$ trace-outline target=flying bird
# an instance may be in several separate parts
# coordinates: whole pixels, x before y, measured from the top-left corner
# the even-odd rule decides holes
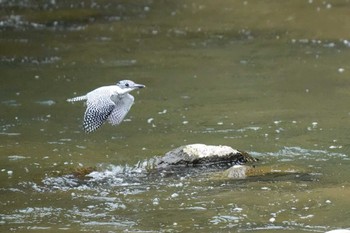
[[[127,114],[131,107],[134,102],[134,97],[128,93],[136,89],[144,88],[146,86],[141,84],[137,84],[130,80],[122,80],[113,85],[100,87],[90,92],[85,95],[67,99],[68,102],[85,101],[87,107],[84,116],[83,126],[84,130],[88,133],[92,132],[99,128],[106,120],[113,125],[117,125],[121,123],[124,118]]]

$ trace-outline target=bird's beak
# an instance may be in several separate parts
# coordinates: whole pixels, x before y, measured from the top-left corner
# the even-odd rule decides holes
[[[136,84],[134,85],[135,89],[145,88],[144,87],[146,86],[141,84]]]

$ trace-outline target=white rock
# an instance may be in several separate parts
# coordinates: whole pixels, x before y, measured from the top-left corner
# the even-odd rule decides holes
[[[240,152],[236,150],[231,147],[227,146],[216,146],[201,144],[191,144],[184,147],[183,150],[186,153],[194,156],[199,158],[210,157],[215,155],[219,157],[221,156],[225,156],[232,153],[232,154],[236,154]]]

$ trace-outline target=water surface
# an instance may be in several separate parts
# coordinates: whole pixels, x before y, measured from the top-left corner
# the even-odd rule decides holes
[[[349,227],[349,136],[348,132],[349,118],[348,101],[350,97],[349,85],[350,31],[349,0],[319,1],[314,0],[276,1],[113,1],[96,0],[65,3],[58,1],[0,1],[0,65],[1,69],[0,90],[0,175],[1,193],[0,231],[29,232],[39,231],[52,232],[122,232],[222,232],[322,232],[332,229]],[[166,152],[178,146],[190,143],[203,143],[215,145],[227,145],[249,152],[260,159],[260,166],[286,167],[297,172],[282,176],[255,177],[243,180],[216,179],[209,173],[172,176],[150,176],[127,169],[138,162]],[[93,134],[85,134],[81,128],[84,105],[65,102],[67,98],[83,94],[97,87],[112,84],[121,79],[131,79],[148,87],[133,93],[136,102],[124,122],[118,127],[105,125]],[[97,167],[92,180],[81,183],[66,175],[81,167]]]

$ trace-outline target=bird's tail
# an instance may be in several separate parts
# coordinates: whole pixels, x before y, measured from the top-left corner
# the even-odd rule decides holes
[[[84,96],[80,96],[68,99],[66,100],[69,102],[73,102],[87,100],[87,96],[85,94]]]

